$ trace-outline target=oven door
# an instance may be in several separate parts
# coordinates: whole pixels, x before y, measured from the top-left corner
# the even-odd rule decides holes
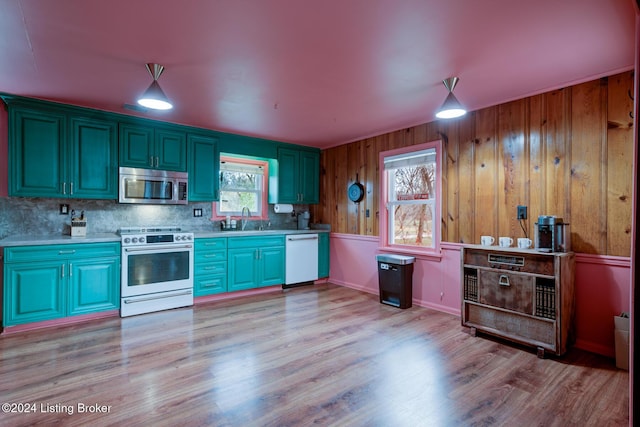
[[[193,252],[193,244],[169,244],[165,245],[156,245],[152,247],[122,247],[121,292],[121,297],[129,297],[176,290],[193,288],[193,271],[194,267]]]

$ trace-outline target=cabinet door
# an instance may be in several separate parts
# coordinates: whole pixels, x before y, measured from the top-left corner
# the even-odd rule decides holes
[[[72,136],[71,143],[70,180],[70,197],[98,199],[117,199],[117,165],[116,124],[112,122],[85,118],[71,118],[71,125]]]
[[[319,203],[319,153],[316,152],[300,151],[300,184],[301,202],[308,204],[315,204]]]
[[[63,193],[65,178],[65,165],[66,157],[64,140],[66,117],[62,114],[11,107],[9,118],[9,135],[8,190],[9,196],[36,197],[68,197]]]
[[[330,269],[330,254],[329,233],[318,233],[319,238],[318,243],[319,247],[318,248],[318,277],[321,278],[328,277]]]
[[[149,168],[153,168],[155,164],[153,145],[154,147],[154,132],[153,128],[144,126],[125,123],[121,123],[119,127],[119,165],[127,167]]]
[[[259,248],[259,286],[269,286],[283,284],[285,281],[285,252],[284,247]]]
[[[228,290],[231,291],[255,288],[258,284],[257,258],[255,249],[228,249]]]
[[[187,162],[186,160],[187,152],[186,133],[169,130],[155,130],[155,162],[154,169],[178,171],[184,172],[187,171]]]
[[[69,295],[69,310],[68,315],[74,315],[109,310],[118,310],[120,303],[120,264],[118,258],[109,258],[105,259],[92,259],[70,262],[68,267],[70,284]]]
[[[208,137],[196,135],[188,135],[188,171],[189,177],[188,197],[189,201],[215,201],[219,200],[218,186],[219,186],[219,154],[217,148],[217,139],[212,137]]]
[[[4,294],[3,325],[10,326],[25,323],[48,320],[64,317],[66,313],[66,304],[64,296],[66,295],[66,264],[54,261],[47,262],[5,264],[4,281]]]
[[[299,152],[296,150],[281,148],[278,151],[278,194],[277,203],[300,203],[299,180],[299,176],[300,172],[299,167]]]

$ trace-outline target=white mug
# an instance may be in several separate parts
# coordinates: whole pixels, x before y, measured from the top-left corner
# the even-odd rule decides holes
[[[531,247],[532,243],[532,240],[527,238],[518,238],[517,240],[517,244],[518,248],[526,249]]]
[[[495,241],[494,237],[492,236],[481,236],[481,245],[486,246],[491,246]]]
[[[510,247],[513,243],[513,239],[509,237],[500,237],[499,240],[499,246],[502,247]]]

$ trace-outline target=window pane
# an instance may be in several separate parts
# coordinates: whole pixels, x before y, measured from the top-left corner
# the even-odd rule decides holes
[[[239,215],[244,207],[248,207],[252,215],[261,214],[261,205],[258,193],[253,192],[224,191],[220,191],[220,201],[218,205],[220,213],[230,214],[234,213]]]
[[[260,188],[260,184],[262,181],[262,175],[237,172],[230,172],[226,171],[221,173],[221,189],[226,189],[255,190]]]
[[[423,246],[424,247],[434,247],[433,232],[433,204],[419,203],[421,204],[407,204],[391,205],[389,219],[390,230],[389,243],[394,244]]]
[[[399,168],[389,170],[389,188],[390,192],[389,197],[389,201],[408,200],[422,200],[435,198],[434,190],[435,180],[435,164],[431,163],[423,166]]]

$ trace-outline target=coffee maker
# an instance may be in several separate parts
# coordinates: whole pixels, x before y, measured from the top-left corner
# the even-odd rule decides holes
[[[543,252],[566,252],[570,251],[570,242],[568,232],[568,228],[569,224],[563,222],[563,219],[555,216],[540,215],[536,224],[535,246],[536,250]]]
[[[309,229],[310,215],[309,211],[306,211],[298,213],[297,218],[297,225],[299,230],[304,230]]]

